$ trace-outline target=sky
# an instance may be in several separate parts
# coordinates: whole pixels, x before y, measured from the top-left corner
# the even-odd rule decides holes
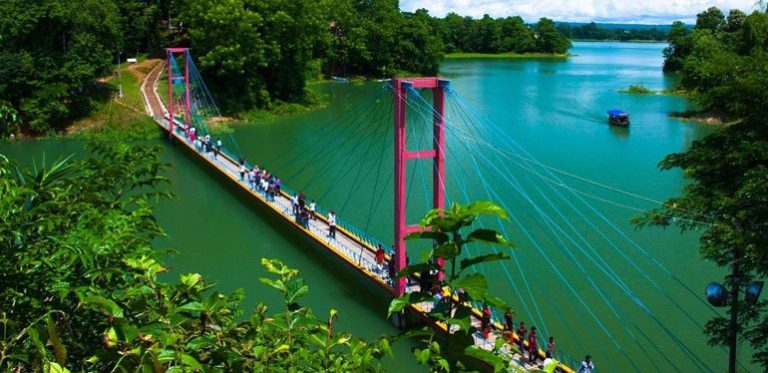
[[[428,9],[431,15],[441,17],[450,12],[479,18],[488,13],[494,18],[519,15],[527,22],[533,22],[542,17],[550,18],[556,21],[585,22],[653,24],[670,24],[677,19],[690,24],[695,23],[696,14],[712,6],[718,6],[726,15],[730,9],[737,8],[749,13],[755,8],[756,0],[400,0],[400,8],[404,11],[413,11],[420,8]]]

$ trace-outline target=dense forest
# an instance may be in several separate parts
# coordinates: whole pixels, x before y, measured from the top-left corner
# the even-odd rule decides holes
[[[607,40],[628,41],[632,40],[643,41],[666,41],[670,32],[657,28],[626,28],[620,27],[614,28],[602,27],[592,21],[591,23],[576,26],[566,23],[561,23],[557,25],[558,32],[571,39],[592,40]]]
[[[447,53],[461,52],[490,53],[544,53],[565,54],[571,45],[569,40],[557,31],[555,23],[551,19],[543,18],[534,25],[527,25],[521,17],[493,18],[486,14],[481,19],[475,19],[468,17],[463,17],[455,13],[449,13],[444,19],[434,19],[434,28],[439,32]]]
[[[689,180],[680,197],[668,200],[662,207],[643,216],[642,224],[665,226],[675,225],[684,231],[691,230],[700,233],[700,253],[702,258],[728,270],[731,274],[723,282],[737,298],[729,297],[727,314],[713,318],[706,325],[705,331],[711,345],[727,347],[738,332],[740,341],[746,341],[754,348],[753,360],[768,370],[768,310],[765,302],[749,302],[738,296],[748,283],[768,277],[768,199],[768,68],[768,14],[763,10],[747,14],[737,9],[731,10],[726,17],[720,9],[712,7],[698,14],[695,28],[689,29],[679,22],[674,23],[670,36],[670,46],[664,50],[665,57],[664,70],[680,73],[680,89],[688,92],[701,108],[701,115],[716,116],[735,123],[720,128],[704,139],[694,142],[687,152],[667,156],[659,165],[664,169],[681,169]],[[734,313],[738,315],[738,326],[735,330],[729,326],[729,316]]]
[[[400,12],[397,0],[107,0],[29,2],[20,0],[0,2],[0,133],[6,132],[13,121],[27,133],[43,133],[64,127],[75,118],[88,115],[97,100],[104,100],[110,94],[99,80],[112,73],[117,60],[146,54],[159,55],[163,48],[174,45],[191,47],[205,78],[226,113],[237,114],[255,108],[270,108],[282,102],[305,102],[309,100],[306,85],[308,81],[331,76],[358,76],[384,78],[400,74],[434,75],[445,52],[524,53],[532,52],[565,53],[571,44],[558,32],[552,20],[543,19],[534,25],[527,25],[518,17],[494,19],[487,16],[477,20],[452,14],[443,19],[432,17],[424,10]]]

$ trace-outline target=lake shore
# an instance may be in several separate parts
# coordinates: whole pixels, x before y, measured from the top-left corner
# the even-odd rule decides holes
[[[660,44],[667,44],[669,41],[648,40],[636,39],[625,40],[611,39],[568,39],[574,42],[602,42],[635,43]]]
[[[444,59],[518,59],[541,58],[551,58],[564,59],[570,57],[569,53],[560,54],[540,53],[503,53],[499,54],[487,53],[449,53],[444,56]]]

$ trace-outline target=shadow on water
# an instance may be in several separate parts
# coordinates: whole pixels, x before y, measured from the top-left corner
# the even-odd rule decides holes
[[[627,140],[629,137],[630,132],[630,128],[628,127],[620,127],[618,126],[608,125],[610,129],[611,134],[615,137],[620,140]]]

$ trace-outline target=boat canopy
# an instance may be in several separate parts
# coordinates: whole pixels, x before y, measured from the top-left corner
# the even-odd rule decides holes
[[[629,114],[623,110],[619,109],[612,109],[607,111],[608,115],[613,116],[626,116]]]

